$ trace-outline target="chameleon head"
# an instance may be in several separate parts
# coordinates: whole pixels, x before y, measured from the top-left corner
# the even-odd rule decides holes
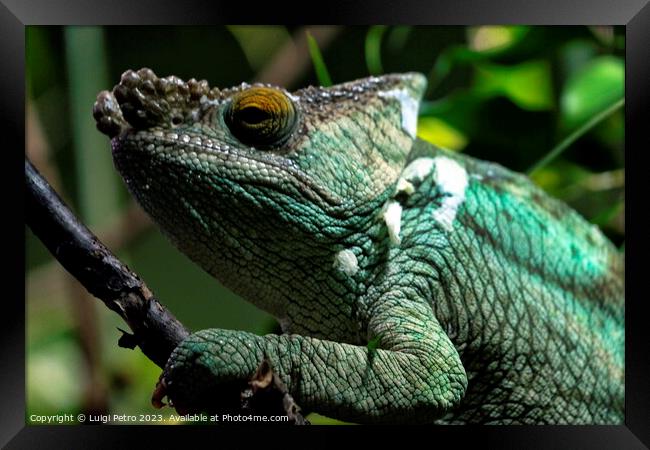
[[[221,278],[238,278],[243,269],[260,260],[276,261],[268,256],[290,251],[293,259],[313,255],[319,246],[327,247],[355,228],[383,202],[397,179],[414,140],[419,101],[427,82],[421,74],[389,75],[364,79],[327,88],[310,87],[291,93],[281,88],[259,84],[241,86],[222,90],[211,88],[206,81],[184,81],[174,76],[159,78],[149,68],[126,72],[112,91],[103,91],[98,95],[93,112],[99,130],[111,137],[114,161],[131,192],[177,246],[205,269]],[[299,234],[310,239],[297,239]]]

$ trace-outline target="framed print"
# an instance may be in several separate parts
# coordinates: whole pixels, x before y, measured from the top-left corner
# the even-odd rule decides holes
[[[139,435],[231,433],[263,423],[270,434],[294,432],[280,423],[336,426],[299,429],[380,435],[384,428],[346,427],[350,424],[424,425],[449,443],[472,442],[487,446],[606,448],[645,448],[648,444],[648,361],[642,297],[643,217],[637,206],[643,179],[641,112],[647,109],[646,31],[650,13],[644,2],[571,2],[420,5],[413,2],[359,9],[337,4],[320,16],[268,15],[264,6],[242,18],[236,5],[124,4],[119,7],[83,2],[33,2],[2,5],[5,136],[15,137],[7,177],[6,195],[9,225],[15,209],[25,211],[25,228],[10,228],[13,253],[5,276],[13,292],[6,296],[1,357],[4,371],[1,443],[15,449],[33,445],[56,447],[103,446]],[[24,144],[25,182],[18,178],[16,145]],[[7,272],[24,267],[24,279]]]

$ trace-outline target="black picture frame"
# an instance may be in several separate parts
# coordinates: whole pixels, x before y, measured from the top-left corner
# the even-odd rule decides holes
[[[392,432],[389,427],[369,427],[362,431],[370,438],[381,438],[389,432],[407,445],[418,445],[414,435],[422,433],[423,442],[436,447],[472,444],[487,448],[613,448],[618,449],[647,448],[650,444],[650,343],[644,281],[645,230],[649,229],[640,204],[645,192],[643,155],[650,147],[642,116],[648,109],[650,22],[650,7],[647,0],[494,0],[484,1],[442,0],[426,3],[413,0],[362,2],[339,1],[312,8],[300,7],[293,1],[282,8],[276,1],[263,4],[215,1],[118,1],[106,2],[75,0],[2,0],[0,6],[0,27],[3,68],[0,72],[2,142],[4,153],[2,197],[6,230],[3,235],[5,264],[0,333],[0,445],[10,448],[88,448],[126,446],[145,435],[151,446],[158,442],[172,445],[172,435],[182,432],[181,442],[186,444],[200,438],[208,438],[217,446],[225,436],[248,442],[254,436],[238,427],[227,429],[223,427],[77,426],[25,426],[25,288],[19,272],[25,268],[24,248],[19,237],[26,232],[17,219],[24,211],[20,190],[23,185],[19,146],[24,145],[25,89],[25,25],[198,24],[229,23],[323,23],[347,22],[361,24],[404,23],[438,25],[509,24],[554,25],[624,25],[626,29],[626,135],[626,318],[626,423],[620,426],[486,427],[449,427],[413,428],[405,434]],[[325,434],[322,427],[303,427],[298,431],[281,427],[284,445],[290,445],[294,434],[312,441],[312,433]],[[359,427],[330,427],[326,435],[346,437],[359,432]],[[256,437],[272,442],[278,429],[266,429]]]

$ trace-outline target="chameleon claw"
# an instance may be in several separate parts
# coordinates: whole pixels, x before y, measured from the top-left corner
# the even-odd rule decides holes
[[[151,401],[153,406],[157,409],[161,409],[163,407],[167,405],[163,400],[167,393],[167,386],[166,382],[162,376],[157,383],[153,393]],[[171,402],[169,404],[171,407]]]

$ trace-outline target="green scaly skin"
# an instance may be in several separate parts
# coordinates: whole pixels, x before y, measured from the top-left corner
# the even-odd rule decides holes
[[[192,334],[173,353],[162,375],[167,394],[179,411],[211,410],[228,396],[226,386],[246,384],[265,355],[301,407],[347,421],[519,424],[620,424],[624,419],[624,270],[622,257],[600,231],[556,199],[549,198],[525,177],[496,165],[439,149],[414,137],[414,119],[426,80],[419,74],[385,75],[326,88],[309,87],[287,95],[296,110],[297,123],[276,145],[254,147],[242,143],[231,132],[223,116],[234,95],[252,88],[246,84],[225,91],[209,87],[205,81],[159,78],[147,69],[126,72],[112,92],[100,92],[94,111],[99,129],[111,137],[114,161],[131,192],[181,251],[235,292],[279,318],[284,334],[260,336],[238,331],[211,329]]]

